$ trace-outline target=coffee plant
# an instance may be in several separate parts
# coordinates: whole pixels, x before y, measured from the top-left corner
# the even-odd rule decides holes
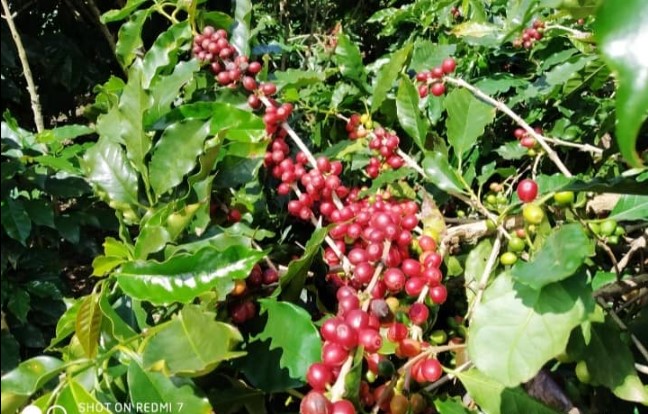
[[[648,126],[648,64],[642,42],[648,38],[648,7],[643,1],[551,0],[307,2],[233,2],[232,7],[215,2],[128,0],[107,11],[88,1],[98,29],[112,44],[117,70],[93,90],[93,101],[77,109],[83,120],[43,119],[29,63],[20,35],[19,3],[2,0],[4,13],[27,82],[33,116],[24,107],[16,120],[6,105],[2,131],[2,413],[299,413],[303,414],[640,413],[648,407],[648,271]],[[37,131],[19,127],[33,122]]]

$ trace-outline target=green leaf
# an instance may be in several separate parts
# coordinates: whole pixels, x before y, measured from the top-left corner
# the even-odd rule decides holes
[[[1,355],[1,363],[0,368],[2,372],[7,372],[17,367],[21,359],[20,354],[20,345],[12,334],[7,331],[2,331],[0,341],[1,345],[0,349]]]
[[[107,23],[116,22],[125,19],[148,0],[127,0],[126,4],[124,5],[122,9],[116,10],[118,9],[110,10],[101,16],[101,23]]]
[[[628,220],[640,220],[644,221],[648,220],[648,196],[632,195],[624,194],[616,203],[609,217],[619,221]]]
[[[420,40],[415,43],[409,69],[419,72],[430,69],[441,64],[445,58],[452,56],[456,50],[456,45],[446,45],[436,44],[428,40]]]
[[[485,127],[492,122],[495,116],[495,108],[480,101],[471,94],[468,90],[458,88],[452,90],[445,99],[444,104],[448,114],[446,121],[447,134],[449,143],[454,149],[458,157],[462,158],[468,150],[474,147],[476,141],[484,132]]]
[[[131,326],[126,323],[113,307],[108,300],[108,294],[104,291],[99,301],[99,305],[102,315],[102,327],[101,327],[103,338],[107,338],[122,342],[127,340],[137,335]],[[130,299],[120,298],[117,300],[120,302],[127,301],[130,305]]]
[[[484,22],[468,21],[466,22],[455,25],[451,31],[452,34],[463,39],[467,43],[470,45],[481,45],[489,47],[494,47],[499,45],[504,38],[505,34],[501,25]]]
[[[188,413],[207,414],[212,413],[212,408],[207,398],[201,396],[195,384],[189,379],[174,377],[168,377],[161,373],[144,370],[138,362],[131,362],[128,367],[127,379],[129,386],[129,393],[131,401],[135,404],[151,404],[151,406],[168,407],[167,413],[180,414]]]
[[[200,70],[200,65],[197,59],[180,62],[174,67],[173,73],[167,76],[161,76],[155,77],[150,88],[150,94],[152,98],[152,105],[146,115],[146,125],[152,124],[169,111],[170,107],[180,94],[181,88],[193,78],[195,73]]]
[[[235,10],[234,15],[235,23],[232,30],[231,43],[241,55],[250,55],[249,43],[252,8],[252,2],[249,0],[235,0]]]
[[[17,368],[4,375],[1,380],[2,396],[2,412],[5,412],[5,398],[9,396],[23,396],[27,397],[32,395],[52,379],[56,377],[64,368],[63,362],[59,359],[47,356],[40,356],[23,361]]]
[[[120,141],[125,144],[128,158],[133,161],[135,167],[144,175],[146,175],[146,170],[144,164],[144,160],[151,146],[151,139],[144,130],[143,123],[143,114],[150,105],[150,99],[148,95],[142,87],[142,72],[140,63],[135,63],[130,69],[128,82],[122,92],[117,110],[118,110],[117,125],[111,127],[118,128]],[[101,133],[99,124],[97,130]]]
[[[539,289],[551,283],[563,280],[573,275],[584,262],[586,258],[594,253],[594,245],[580,223],[571,223],[555,229],[549,236],[540,251],[528,262],[518,262],[511,270],[512,277],[517,281],[535,289]]]
[[[471,250],[466,259],[465,266],[465,278],[466,294],[468,302],[471,303],[479,287],[479,283],[484,272],[485,267],[493,247],[490,239],[484,239]]]
[[[146,225],[141,231],[136,241],[134,255],[135,259],[146,259],[149,254],[157,252],[163,249],[173,238],[166,227],[159,225]],[[105,260],[97,263],[102,268],[99,270],[103,270],[116,261],[124,262],[124,259],[109,257],[104,257]],[[93,261],[93,266],[96,264]]]
[[[326,74],[322,71],[303,70],[293,69],[287,69],[289,70],[273,72],[276,79],[275,83],[277,87],[283,89],[289,87],[298,88],[302,88],[309,85],[320,84],[326,80]]]
[[[476,369],[471,370],[458,373],[458,377],[470,395],[485,413],[492,414],[506,414],[513,413],[538,414],[557,414],[558,412],[544,405],[530,396],[522,387],[507,387]]]
[[[396,104],[399,123],[403,129],[414,141],[421,150],[424,150],[425,143],[427,132],[427,126],[421,115],[419,108],[419,95],[415,86],[406,76],[402,76],[398,88]]]
[[[422,162],[422,166],[426,174],[426,178],[433,184],[442,190],[451,193],[461,193],[463,187],[454,170],[450,165],[447,159],[447,156],[439,152],[428,152]]]
[[[101,329],[102,315],[98,300],[98,295],[94,293],[82,299],[77,313],[75,325],[76,335],[85,353],[88,358],[94,358],[97,352],[99,343],[99,337]]]
[[[37,141],[45,143],[70,141],[80,136],[91,134],[95,132],[95,130],[89,126],[72,124],[71,125],[67,125],[48,130],[42,134],[37,134]],[[47,136],[46,137],[44,141],[43,136]]]
[[[605,323],[591,323],[591,340],[586,344],[580,330],[575,331],[569,344],[568,351],[569,356],[580,360],[584,360],[591,378],[591,384],[604,386],[610,389],[619,398],[644,404],[648,404],[648,388],[643,385],[634,368],[634,358],[628,346],[621,338],[622,332],[609,320]]]
[[[616,137],[621,153],[629,164],[636,167],[641,166],[642,162],[636,151],[636,143],[641,126],[648,115],[648,62],[644,51],[645,45],[645,40],[648,35],[648,4],[643,0],[631,0],[624,2],[624,7],[619,7],[615,1],[605,0],[598,9],[594,26],[595,37],[606,62],[612,69],[618,81],[618,86],[616,96]]]
[[[118,40],[115,47],[115,54],[120,64],[124,67],[130,66],[137,54],[137,50],[142,47],[143,43],[141,37],[142,28],[150,13],[150,9],[138,11],[132,14],[127,22],[120,27],[118,35]]]
[[[361,83],[364,83],[366,76],[361,53],[357,45],[344,33],[339,33],[337,39],[337,45],[335,51],[335,60],[343,76],[357,81]]]
[[[78,313],[81,304],[81,300],[76,300],[71,306],[69,305],[68,309],[61,315],[57,323],[56,328],[56,335],[50,342],[48,349],[52,348],[61,342],[75,331],[75,326]]]
[[[215,135],[223,135],[230,140],[249,143],[250,142],[257,143],[262,141],[265,137],[265,127],[262,119],[254,114],[225,103],[214,103],[212,107],[213,115],[210,127],[210,134]]]
[[[382,173],[375,179],[371,181],[372,185],[368,189],[364,190],[359,193],[359,197],[362,198],[375,194],[381,189],[383,189],[386,185],[394,183],[406,178],[414,175],[414,171],[410,169],[406,168],[401,168],[397,170],[388,170]]]
[[[225,13],[218,11],[214,11],[198,10],[199,16],[200,26],[203,27],[207,25],[211,25],[217,28],[228,30],[232,26],[234,21],[232,17]]]
[[[505,160],[516,160],[521,158],[526,155],[528,150],[524,147],[517,141],[509,141],[494,151],[499,155]]]
[[[20,199],[6,198],[2,203],[2,207],[0,210],[2,226],[9,236],[24,245],[31,232],[31,221],[29,216],[24,207],[23,203]]]
[[[315,362],[320,361],[321,343],[318,331],[312,322],[309,314],[303,309],[290,303],[277,301],[273,299],[259,299],[262,311],[267,313],[268,318],[264,330],[254,339],[259,340],[271,340],[270,351],[278,347],[283,351],[279,366],[287,368],[292,378],[305,380],[308,367]],[[286,329],[286,321],[290,321],[290,329]]]
[[[454,398],[449,398],[442,400],[438,398],[434,400],[434,405],[437,410],[439,414],[469,414],[473,411],[470,411],[464,406],[458,396]]]
[[[113,142],[103,138],[98,141],[96,145],[89,149],[86,153],[83,160],[83,164],[86,171],[87,180],[101,192],[107,196],[110,201],[132,205],[138,205],[138,178],[136,173],[127,159],[122,148],[119,144]]]
[[[281,292],[280,297],[287,301],[296,301],[300,295],[309,270],[329,230],[327,227],[319,227],[314,231],[306,245],[304,251],[299,259],[291,261],[285,274],[280,279]]]
[[[235,414],[244,412],[243,407],[248,413],[261,414],[266,414],[265,399],[265,394],[260,390],[251,388],[241,381],[230,378],[225,378],[230,386],[226,387],[218,386],[214,390],[210,395],[215,402],[214,409],[218,414]]]
[[[270,350],[271,342],[269,339],[264,341],[249,341],[246,345],[247,355],[237,360],[233,361],[233,365],[244,373],[246,378],[251,385],[262,390],[267,393],[273,393],[285,391],[285,390],[298,388],[304,385],[303,381],[291,378],[288,369],[279,367],[283,352],[281,348],[275,348]]]
[[[374,85],[371,108],[372,113],[378,110],[386,98],[389,91],[392,87],[408,58],[412,49],[412,44],[409,43],[393,53],[388,63],[382,66],[379,71],[376,79]]]
[[[539,290],[514,282],[510,275],[505,273],[498,276],[492,284],[486,289],[483,302],[475,310],[468,337],[468,352],[476,367],[486,375],[509,387],[515,386],[534,377],[545,363],[565,350],[571,330],[587,319],[588,315],[594,308],[594,302],[584,278],[572,278],[548,285]]]
[[[550,71],[546,73],[546,81],[549,85],[553,86],[565,84],[571,79],[577,76],[578,72],[582,69],[596,57],[593,56],[581,56],[567,62],[557,65]]]
[[[234,279],[242,279],[248,276],[253,266],[263,257],[264,253],[241,246],[233,246],[224,251],[219,251],[209,247],[200,250],[191,255],[181,254],[172,257],[165,262],[143,261],[129,262],[114,274],[120,287],[129,295],[140,300],[145,300],[157,305],[169,304],[174,302],[189,303],[199,295],[213,288],[226,289]]]
[[[143,352],[143,364],[145,369],[163,370],[171,374],[179,374],[185,376],[201,376],[210,372],[218,366],[221,362],[242,356],[243,352],[232,351],[243,338],[236,328],[226,323],[215,321],[215,313],[205,312],[194,306],[186,306],[173,320],[169,322],[150,339]]]
[[[155,76],[164,68],[174,66],[177,61],[178,55],[181,51],[180,48],[184,46],[188,46],[188,42],[192,39],[192,33],[188,20],[173,25],[157,38],[150,49],[143,58],[142,67],[142,79],[141,84],[146,90],[151,86]]]
[[[18,289],[13,290],[11,294],[7,303],[7,307],[11,312],[20,322],[25,323],[27,320],[27,315],[30,310],[30,296],[28,292],[22,289],[18,288]]]
[[[65,410],[65,414],[79,414],[84,413],[90,410],[94,411],[93,407],[97,407],[102,406],[101,412],[105,412],[107,414],[112,414],[112,411],[108,407],[104,406],[80,384],[71,378],[58,395],[55,404],[51,407],[63,407]],[[54,413],[59,409],[50,411]]]
[[[152,187],[159,197],[182,182],[183,177],[196,167],[196,158],[202,153],[205,140],[209,133],[209,122],[189,119],[183,122],[169,126],[162,135],[155,148],[149,165],[150,181]]]

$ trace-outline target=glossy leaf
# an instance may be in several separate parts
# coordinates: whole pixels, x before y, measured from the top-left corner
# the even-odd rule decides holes
[[[142,67],[142,86],[147,89],[150,87],[155,76],[164,68],[175,65],[181,47],[188,46],[188,42],[192,39],[192,35],[191,28],[187,20],[173,25],[157,38],[150,49],[143,58]]]
[[[198,60],[192,58],[192,60],[178,63],[171,74],[164,76],[155,77],[150,88],[150,94],[152,98],[152,105],[146,116],[146,125],[152,124],[162,116],[169,111],[171,106],[180,94],[183,86],[189,82],[200,68]]]
[[[617,220],[640,220],[644,221],[648,220],[648,196],[634,195],[622,195],[610,214],[610,218]]]
[[[613,1],[607,0],[602,2],[596,14],[594,29],[596,40],[607,63],[612,69],[618,81],[618,86],[616,96],[616,139],[621,153],[627,162],[635,167],[643,164],[636,151],[637,138],[641,127],[648,114],[648,63],[645,52],[645,40],[648,35],[648,4],[642,0],[630,0],[624,3],[624,7],[620,7]]]
[[[557,414],[557,412],[531,397],[522,387],[507,387],[476,369],[456,374],[472,398],[486,414],[506,414],[514,412],[530,414]]]
[[[313,363],[320,360],[321,346],[321,340],[317,329],[311,321],[310,315],[302,308],[287,302],[282,302],[272,299],[260,299],[262,312],[267,313],[267,322],[264,330],[254,339],[261,340],[271,340],[270,350],[278,348],[282,350],[282,354],[279,366],[287,368],[292,378],[305,380],[308,367]],[[290,321],[290,329],[286,329],[285,321]]]
[[[468,352],[475,365],[481,372],[508,387],[516,386],[532,378],[542,367],[548,361],[564,351],[573,328],[585,321],[594,307],[591,291],[582,278],[573,278],[546,286],[540,290],[535,290],[527,286],[517,283],[507,274],[500,274],[485,291],[484,300],[475,310],[468,337]]]
[[[100,139],[97,144],[88,150],[85,155],[83,162],[86,172],[88,181],[108,197],[108,200],[135,206],[138,202],[138,178],[136,173],[127,159],[123,150],[119,144],[112,142],[107,139]]]
[[[24,245],[31,232],[31,221],[29,216],[24,207],[23,202],[19,199],[7,198],[2,201],[2,207],[0,211],[2,218],[2,226],[9,236],[14,239],[17,240]]]
[[[87,357],[91,359],[95,357],[98,349],[102,318],[102,314],[99,306],[97,294],[93,293],[82,299],[77,313],[75,325],[76,336]]]
[[[212,412],[212,408],[207,398],[201,397],[199,392],[194,384],[192,380],[176,377],[168,377],[161,373],[145,370],[136,362],[132,362],[128,367],[128,375],[129,393],[131,401],[135,404],[150,404],[151,406],[168,407],[164,412],[176,414],[182,414],[187,412],[199,414],[208,414]]]
[[[495,108],[480,101],[476,98],[467,90],[458,88],[451,91],[443,102],[448,114],[446,121],[447,134],[449,143],[454,149],[458,157],[462,158],[468,150],[474,147],[477,140],[484,132],[485,127],[492,122],[495,116]]]
[[[605,323],[591,323],[591,336],[587,342],[583,337],[582,332],[576,330],[569,344],[568,354],[572,357],[585,361],[591,380],[592,385],[599,385],[607,387],[618,397],[625,400],[641,403],[648,404],[648,388],[642,382],[634,368],[634,357],[628,346],[621,338],[622,334],[616,326],[610,320]]]
[[[29,396],[33,394],[55,377],[64,369],[63,362],[59,359],[47,356],[40,356],[23,361],[17,368],[2,376],[2,391],[3,413],[4,407],[5,397],[12,395],[17,396]]]
[[[20,322],[25,323],[27,320],[27,315],[30,310],[30,296],[28,292],[22,289],[18,288],[13,291],[7,302],[7,307],[11,312]]]
[[[140,173],[146,175],[146,170],[144,164],[144,160],[151,146],[151,137],[144,131],[143,122],[143,115],[150,105],[150,98],[144,90],[142,86],[142,74],[141,65],[138,60],[131,68],[128,81],[121,94],[118,109],[118,118],[107,122],[117,122],[116,128],[118,128],[120,140],[125,144],[128,158],[133,161],[134,165]],[[101,129],[97,129],[101,134]]]
[[[149,15],[149,10],[141,10],[132,14],[127,22],[122,25],[119,30],[117,44],[116,42],[115,53],[120,64],[124,67],[128,67],[136,57],[137,51],[143,44],[141,36],[142,29]]]
[[[187,306],[171,321],[166,323],[147,343],[143,355],[143,363],[144,369],[162,370],[171,374],[180,374],[184,376],[200,376],[208,373],[217,367],[221,362],[242,356],[243,352],[232,351],[243,338],[236,328],[223,322],[217,322],[213,313],[203,311],[193,306]]]
[[[421,150],[424,150],[425,143],[427,132],[427,126],[424,120],[421,116],[419,108],[419,95],[417,90],[413,83],[408,78],[403,76],[400,81],[397,93],[396,105],[397,109],[398,119],[401,126],[414,141]]]
[[[67,309],[60,317],[57,323],[56,328],[56,333],[55,337],[51,341],[49,347],[50,348],[54,347],[65,339],[72,334],[75,330],[75,326],[78,313],[81,304],[81,300],[77,300],[70,306],[69,304]]]
[[[137,334],[133,329],[117,312],[113,307],[108,300],[108,295],[104,292],[99,301],[99,305],[102,316],[102,328],[101,326],[103,340],[105,340],[107,335],[111,339],[122,342],[128,340]],[[121,298],[117,300],[123,302],[127,299]]]
[[[303,386],[303,381],[292,378],[287,368],[280,367],[280,362],[283,352],[279,347],[270,350],[271,340],[257,341],[249,341],[246,345],[247,355],[231,362],[235,366],[243,372],[252,386],[268,393],[274,393],[296,388]]]
[[[210,132],[213,135],[221,134],[231,140],[243,142],[261,142],[265,137],[265,127],[261,118],[247,111],[237,108],[225,103],[213,103],[212,110],[214,115],[211,121]]]
[[[104,23],[110,23],[119,21],[124,19],[129,16],[143,4],[148,0],[128,0],[122,8],[123,9],[118,9],[110,10],[101,16],[101,21]]]
[[[451,193],[461,193],[463,187],[455,172],[448,162],[447,158],[444,154],[437,152],[428,152],[422,162],[422,166],[426,174],[426,178],[433,184],[442,190]]]
[[[580,223],[574,223],[565,225],[554,230],[549,236],[540,250],[529,262],[518,262],[511,271],[512,278],[535,289],[539,289],[551,283],[563,280],[573,275],[584,262],[586,258],[594,253],[594,246]]]
[[[250,31],[252,8],[252,2],[249,0],[234,0],[235,8],[234,15],[235,23],[232,30],[231,43],[238,51],[241,55],[249,55],[250,53],[249,43],[250,37]]]
[[[328,232],[328,227],[319,227],[313,233],[305,246],[305,249],[300,258],[295,260],[291,261],[285,274],[281,276],[280,281],[281,292],[280,297],[285,300],[290,301],[294,301],[298,299],[300,295],[309,270],[316,256],[320,252],[320,248]]]
[[[139,235],[136,241],[134,255],[135,259],[146,259],[149,254],[157,252],[163,249],[173,238],[166,227],[161,225],[145,225],[141,230]],[[113,256],[100,256],[104,259],[97,263],[93,262],[93,267],[95,268],[95,272],[100,271],[106,272],[111,270],[117,266],[109,267],[115,264],[120,264],[124,262],[124,259],[116,258]]]
[[[415,42],[410,67],[414,71],[419,72],[430,69],[441,64],[444,59],[453,55],[456,49],[456,45],[450,45],[436,44],[428,40],[423,40]]]
[[[469,253],[466,259],[465,266],[465,278],[466,294],[469,304],[473,299],[477,291],[489,257],[493,247],[490,239],[484,239],[475,246]]]
[[[470,414],[471,412],[464,406],[458,396],[454,398],[450,398],[442,399],[438,398],[434,400],[434,406],[439,414]]]
[[[204,248],[191,255],[181,254],[172,257],[165,262],[143,261],[136,261],[125,264],[115,274],[119,286],[128,294],[137,299],[148,301],[157,305],[169,304],[174,302],[189,303],[199,295],[213,288],[224,287],[231,283],[233,279],[241,279],[247,277],[255,263],[263,257],[263,253],[241,246],[233,246],[224,251],[219,251],[212,248]]]
[[[90,410],[95,411],[94,407],[102,406],[103,410],[101,411],[107,414],[112,414],[112,412],[109,408],[105,406],[91,394],[80,384],[76,380],[72,379],[62,389],[58,395],[54,407],[63,407],[66,414],[80,414]],[[54,410],[47,410],[54,413],[59,409]]]
[[[351,41],[347,34],[343,33],[339,33],[337,41],[337,45],[335,51],[335,60],[339,68],[342,75],[346,77],[360,82],[364,82],[366,76],[361,53],[357,45]]]
[[[242,413],[244,407],[247,413],[262,414],[266,414],[265,397],[264,392],[250,387],[241,381],[227,378],[228,383],[232,386],[226,387],[217,387],[211,395],[215,403],[214,410],[220,414],[233,414]]]
[[[387,97],[387,94],[391,89],[399,74],[403,68],[409,56],[412,49],[412,44],[409,43],[391,55],[389,62],[382,66],[379,71],[374,84],[371,106],[371,111],[372,113],[377,111]]]
[[[191,119],[180,123],[169,126],[163,133],[154,150],[149,167],[150,181],[152,187],[159,197],[182,182],[183,177],[189,173],[196,165],[196,158],[202,153],[205,140],[209,133],[209,122]]]

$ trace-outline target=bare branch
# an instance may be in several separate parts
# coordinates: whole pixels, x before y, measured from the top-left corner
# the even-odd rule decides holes
[[[15,25],[7,0],[1,0],[3,9],[4,17],[7,22],[15,44],[17,49],[19,58],[23,69],[23,73],[27,83],[27,87],[30,97],[33,114],[37,132],[41,133],[44,129],[44,124],[37,88],[34,82],[33,77],[22,41]]]

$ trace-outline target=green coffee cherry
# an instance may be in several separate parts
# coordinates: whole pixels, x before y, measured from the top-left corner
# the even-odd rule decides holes
[[[505,253],[501,255],[500,260],[503,265],[512,265],[517,261],[517,257],[514,253],[510,252],[505,252]]]

